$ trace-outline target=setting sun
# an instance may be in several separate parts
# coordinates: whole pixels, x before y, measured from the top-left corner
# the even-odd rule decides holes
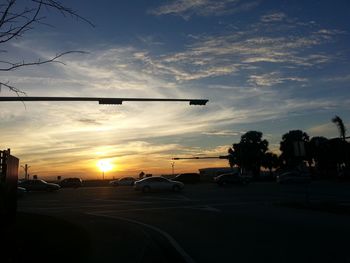
[[[101,161],[100,159],[97,163],[98,168],[103,172],[106,172],[112,170],[113,166],[109,160],[103,159]]]

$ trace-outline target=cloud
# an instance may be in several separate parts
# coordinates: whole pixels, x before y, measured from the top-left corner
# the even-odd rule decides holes
[[[331,82],[349,82],[350,80],[350,74],[344,74],[346,75],[342,75],[330,77],[325,78],[321,79],[324,81]]]
[[[227,130],[216,130],[212,131],[204,132],[201,134],[212,136],[226,136],[230,137],[235,136],[239,136],[243,134],[245,132],[238,132]]]
[[[288,16],[285,13],[281,12],[274,12],[276,13],[272,13],[261,16],[260,20],[263,22],[268,23],[275,22],[279,22],[285,19]]]
[[[340,59],[338,51],[330,50],[327,44],[335,42],[342,32],[334,29],[326,29],[316,26],[302,25],[292,19],[287,21],[278,21],[287,26],[277,27],[273,30],[268,23],[260,22],[224,33],[218,33],[214,35],[204,35],[190,36],[187,43],[180,51],[160,54],[155,54],[149,51],[135,52],[133,57],[143,65],[143,72],[165,78],[175,82],[185,82],[225,76],[247,76],[247,83],[253,84],[252,77],[258,82],[261,78],[260,84],[264,79],[259,75],[270,74],[277,71],[282,71],[282,77],[275,78],[275,82],[269,82],[269,86],[280,84],[290,81],[305,82],[307,78],[298,76],[298,74],[286,69],[310,69],[314,67],[320,67]],[[282,13],[271,15],[276,21],[278,17],[283,17]],[[295,34],[296,31],[303,31],[305,34]],[[260,70],[264,74],[257,74]],[[266,72],[268,67],[270,72]]]
[[[268,73],[260,75],[250,75],[249,78],[248,82],[254,84],[252,85],[261,86],[272,86],[283,83],[292,81],[295,82],[305,82],[308,80],[305,78],[298,77],[294,77],[288,76],[290,77],[284,77],[278,72],[270,72],[272,73]]]
[[[332,122],[331,124],[331,120],[327,123],[326,123],[314,126],[308,129],[307,128],[307,133],[311,136],[322,136],[330,138],[333,138],[338,137],[338,131],[336,127]]]
[[[241,12],[250,10],[258,5],[259,5],[260,1],[251,1],[229,0],[190,0],[192,1],[184,0],[176,0],[174,1],[163,5],[149,11],[149,13],[157,16],[164,15],[177,15],[187,20],[194,15],[201,16],[217,16],[235,13],[236,12]]]

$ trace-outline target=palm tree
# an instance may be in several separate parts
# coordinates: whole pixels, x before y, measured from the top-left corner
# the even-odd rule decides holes
[[[346,136],[346,129],[344,124],[342,120],[339,116],[336,115],[332,120],[333,124],[334,122],[338,128],[340,136],[340,138],[342,138],[345,142]]]

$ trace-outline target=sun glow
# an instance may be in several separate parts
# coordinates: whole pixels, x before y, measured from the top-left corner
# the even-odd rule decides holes
[[[99,160],[97,163],[97,165],[100,170],[100,171],[105,172],[112,170],[113,166],[110,161],[111,160],[101,159],[103,160]]]

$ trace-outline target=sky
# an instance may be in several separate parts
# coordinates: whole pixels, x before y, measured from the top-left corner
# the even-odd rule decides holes
[[[154,174],[168,174],[172,172],[171,157],[208,156],[226,155],[228,147],[240,140],[240,136],[250,130],[261,131],[269,143],[269,150],[278,153],[281,136],[291,130],[300,129],[312,136],[338,137],[338,130],[330,120],[338,114],[349,128],[350,120],[350,17],[350,2],[346,1],[220,0],[119,1],[107,0],[61,1],[93,23],[94,27],[83,21],[49,10],[44,10],[45,24],[39,24],[19,38],[2,45],[1,60],[27,61],[50,58],[60,52],[75,50],[87,52],[67,55],[59,60],[65,63],[54,63],[23,68],[9,72],[0,72],[1,80],[26,92],[27,96],[51,96],[193,98],[209,99],[207,106],[190,106],[185,103],[152,103],[126,102],[119,106],[102,105],[92,102],[69,103],[65,102],[54,102],[1,103],[1,122],[0,145],[2,149],[11,148],[12,154],[18,157],[22,165],[30,165],[29,172],[43,178],[79,176],[84,179],[102,177],[96,163],[103,158],[112,163],[113,169],[105,174],[106,178],[137,174],[141,171]],[[184,160],[175,162],[175,172],[192,172],[204,167],[228,166],[225,160]],[[15,95],[2,87],[0,96]],[[28,1],[22,0],[16,8],[22,9]]]

